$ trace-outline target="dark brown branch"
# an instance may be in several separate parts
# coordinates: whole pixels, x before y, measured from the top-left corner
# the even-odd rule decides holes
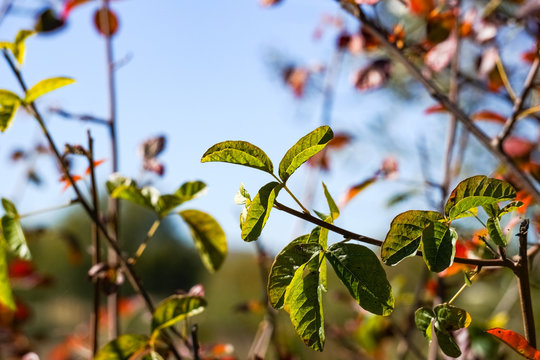
[[[332,224],[330,224],[320,219],[309,214],[303,213],[282,204],[275,200],[274,205],[275,208],[312,223],[344,236],[344,238],[358,241],[379,247],[382,247],[383,241],[375,239],[352,232]],[[508,259],[474,259],[455,257],[453,262],[456,263],[485,267],[494,267],[498,268],[503,267],[514,269],[514,263]],[[418,256],[422,256],[422,251],[417,251],[415,255]]]
[[[521,171],[515,163],[500,147],[497,141],[493,141],[479,128],[474,123],[464,111],[455,103],[450,100],[439,88],[435,83],[423,75],[421,71],[393,44],[387,39],[385,31],[381,29],[369,19],[365,15],[360,6],[349,1],[345,0],[338,0],[342,7],[353,16],[362,22],[364,28],[378,40],[395,59],[399,62],[407,69],[411,76],[421,83],[428,92],[432,98],[439,102],[444,108],[454,115],[473,136],[503,164],[515,177],[520,186],[531,194],[537,202],[540,202],[540,193],[525,173]]]
[[[530,345],[536,348],[536,340],[534,318],[532,306],[529,277],[529,272],[527,250],[527,238],[528,234],[529,220],[525,218],[520,225],[520,231],[518,235],[519,239],[519,259],[514,270],[518,280],[519,293],[521,306],[523,323],[525,336]]]

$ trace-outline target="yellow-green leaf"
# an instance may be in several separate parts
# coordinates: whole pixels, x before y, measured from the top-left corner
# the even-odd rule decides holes
[[[218,270],[222,264],[227,254],[227,244],[225,234],[218,222],[210,215],[201,211],[191,209],[178,212],[189,227],[196,247],[204,264],[209,271],[214,272]]]
[[[429,270],[433,272],[441,272],[450,266],[453,262],[455,254],[455,244],[457,240],[457,234],[454,229],[439,221],[429,222],[427,227],[423,230],[421,238],[422,250],[422,254],[425,262]]]
[[[24,61],[25,49],[25,40],[29,37],[35,34],[35,31],[27,30],[20,30],[17,34],[14,42],[12,47],[12,51],[15,58],[20,65],[22,65]]]
[[[324,192],[329,208],[332,219],[332,220],[336,220],[339,217],[340,213],[339,209],[331,195],[328,190],[324,182],[322,183],[324,191]]]
[[[11,286],[9,278],[8,267],[6,256],[6,250],[4,244],[4,239],[0,235],[0,303],[8,308],[13,311],[17,310],[16,309],[16,305],[14,300]]]
[[[285,183],[292,173],[306,161],[324,148],[329,141],[333,138],[333,133],[329,126],[321,126],[304,136],[294,145],[287,151],[280,163],[279,168],[279,176]]]
[[[173,295],[162,301],[157,307],[152,318],[152,338],[156,338],[160,330],[173,325],[184,319],[201,313],[207,305],[206,301],[203,297],[186,295]]]
[[[322,351],[325,343],[324,322],[322,302],[322,291],[319,285],[319,273],[318,269],[319,261],[319,257],[315,256],[307,263],[299,267],[296,271],[286,291],[284,301],[284,309],[289,313],[292,324],[296,332],[306,345],[318,351]]]
[[[0,90],[0,132],[3,132],[10,126],[16,112],[21,103],[19,96],[14,93],[7,90]]]
[[[415,324],[417,328],[427,339],[431,340],[432,338],[431,324],[433,319],[435,318],[435,315],[431,308],[423,307],[418,309],[415,313]]]
[[[351,295],[359,304],[364,309],[374,314],[386,316],[392,314],[394,307],[394,298],[392,294],[392,289],[387,279],[386,274],[377,256],[368,248],[357,244],[337,243],[330,247],[326,255],[328,260],[334,269],[339,278],[348,289]]]
[[[34,101],[38,98],[45,94],[62,87],[71,84],[75,82],[75,80],[70,78],[62,77],[58,77],[54,78],[51,78],[40,81],[27,91],[24,99],[24,103],[29,104]]]
[[[148,346],[149,339],[148,336],[144,335],[124,334],[109,342],[99,350],[94,359],[95,360],[129,360],[134,355],[145,350]]]
[[[262,187],[247,208],[247,211],[245,217],[241,223],[241,237],[243,240],[248,242],[257,240],[261,233],[265,225],[270,213],[277,195],[283,186],[276,182],[270,182]]]
[[[2,204],[6,213],[1,219],[3,236],[5,240],[8,250],[18,257],[28,260],[31,260],[31,254],[26,241],[25,236],[20,223],[20,217],[14,204],[10,201],[4,198],[2,200]]]
[[[500,224],[499,220],[496,216],[495,218],[489,218],[486,223],[486,227],[491,240],[498,246],[506,247],[507,246],[507,242],[506,237],[503,233]]]
[[[264,151],[249,142],[241,141],[226,141],[214,145],[207,150],[203,155],[200,162],[224,162],[242,165],[255,168],[269,173],[273,173],[273,164]]]

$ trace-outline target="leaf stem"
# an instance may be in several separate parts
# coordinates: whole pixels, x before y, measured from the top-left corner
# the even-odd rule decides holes
[[[134,256],[128,260],[133,266],[139,258],[140,258],[147,246],[149,241],[154,235],[161,223],[161,219],[156,219],[148,231],[144,240],[138,248]]]
[[[70,202],[63,204],[55,206],[37,210],[30,212],[22,214],[18,217],[22,218],[34,216],[46,213],[53,211],[64,209],[76,204],[80,201],[76,198],[70,201]]]
[[[466,288],[470,286],[468,283],[464,284],[448,302],[448,304],[452,304]],[[481,270],[481,266],[479,266],[474,274],[474,275],[471,276],[469,280],[472,282],[477,275],[478,275]]]
[[[290,190],[283,181],[280,180],[276,175],[272,173],[272,176],[280,183],[281,183],[283,187],[286,191],[300,207],[303,211],[306,214],[310,214],[309,210],[306,209],[302,204]]]

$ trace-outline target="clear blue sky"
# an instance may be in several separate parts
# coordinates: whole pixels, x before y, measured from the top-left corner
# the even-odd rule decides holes
[[[167,168],[165,177],[155,184],[162,192],[173,192],[183,181],[201,179],[209,185],[209,191],[205,197],[183,206],[207,211],[216,217],[225,229],[231,248],[246,250],[253,248],[239,238],[238,216],[241,208],[232,201],[241,181],[253,195],[270,177],[253,169],[218,163],[200,164],[200,157],[209,146],[224,140],[247,140],[263,148],[277,165],[282,155],[299,138],[320,124],[320,97],[315,94],[308,100],[298,101],[284,87],[267,61],[267,55],[273,49],[307,64],[329,62],[334,40],[329,36],[314,42],[312,34],[323,13],[343,14],[333,0],[290,0],[272,9],[261,8],[256,0],[224,1],[188,1],[166,0],[151,2],[130,0],[113,2],[113,8],[120,16],[120,29],[113,42],[117,60],[132,55],[132,60],[118,71],[118,119],[120,139],[120,166],[122,174],[135,177],[140,173],[137,148],[141,141],[153,135],[168,134],[168,144],[162,158]],[[419,180],[418,160],[414,148],[418,138],[410,125],[430,102],[424,94],[417,105],[406,108],[379,92],[360,94],[353,90],[349,80],[350,66],[341,74],[332,124],[335,130],[348,130],[357,135],[357,143],[335,157],[334,172],[323,178],[336,198],[350,186],[370,176],[384,157],[396,147],[384,148],[384,143],[376,139],[374,127],[394,138],[403,139],[398,148],[410,150],[395,154],[401,162],[402,177]],[[103,39],[94,30],[92,20],[97,4],[92,2],[72,11],[67,29],[56,34],[36,36],[27,40],[27,56],[22,71],[29,85],[47,77],[70,76],[78,82],[48,95],[39,101],[39,107],[44,113],[48,106],[60,106],[68,111],[105,116],[108,110]],[[385,209],[384,203],[399,186],[383,182],[370,188],[348,206],[338,224],[363,234],[383,238],[392,217],[407,208]],[[20,112],[11,128],[0,136],[1,196],[9,197],[20,178],[22,169],[7,164],[10,151],[42,137],[32,118]],[[19,206],[22,213],[60,203],[69,199],[70,191],[62,192],[51,161],[43,160],[39,163],[46,171],[47,191],[30,187]],[[275,252],[290,241],[295,220],[274,211],[262,239]],[[87,124],[69,121],[47,114],[47,122],[58,143],[86,143]],[[0,40],[11,40],[19,29],[30,27],[33,21],[11,15],[0,27]],[[108,157],[107,131],[96,125],[91,127],[99,152],[97,157]],[[0,63],[0,88],[20,91],[5,63]],[[307,172],[302,169],[289,183],[301,198]],[[447,122],[434,116],[428,126],[431,133],[442,135]],[[99,174],[103,183],[110,171],[110,162],[101,166]],[[319,185],[316,208],[326,211]],[[422,197],[406,207],[426,208]],[[388,122],[391,113],[395,121]]]

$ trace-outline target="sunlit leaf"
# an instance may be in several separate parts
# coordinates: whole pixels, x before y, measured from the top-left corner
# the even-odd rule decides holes
[[[435,315],[431,308],[423,307],[416,310],[415,315],[415,323],[417,328],[427,339],[432,340],[432,334],[431,325],[432,321],[435,317]]]
[[[419,248],[422,234],[425,228],[431,223],[442,219],[442,215],[438,212],[428,211],[411,210],[400,214],[395,217],[392,222],[381,249],[381,256],[384,263],[388,265],[394,265],[398,263],[406,257],[414,255]]]
[[[349,188],[345,194],[340,198],[340,207],[342,208],[347,205],[350,201],[369,186],[373,184],[377,179],[376,175],[371,177]]]
[[[186,182],[173,194],[165,194],[160,196],[157,204],[157,208],[158,212],[161,217],[165,216],[171,210],[187,201],[194,199],[204,194],[206,189],[206,184],[201,181],[189,181],[191,182]]]
[[[338,243],[331,246],[328,250],[326,256],[340,279],[348,289],[352,297],[358,302],[361,307],[370,312],[379,315],[389,315],[393,312],[394,304],[394,298],[392,294],[392,289],[387,279],[386,274],[377,256],[368,248],[360,245],[344,243]]]
[[[329,230],[320,226],[314,228],[310,234],[309,241],[311,243],[318,243],[324,252],[327,248],[328,235]],[[325,255],[322,251],[319,257],[320,267],[319,269],[320,283],[324,291],[327,291],[328,288],[327,283],[327,267],[326,263],[323,259]],[[331,218],[327,218],[322,221],[331,222]]]
[[[326,186],[323,181],[322,185],[323,185],[324,192],[329,208],[332,219],[335,220],[339,217],[340,213],[339,209],[336,204],[334,200],[328,190]]]
[[[457,234],[454,229],[450,228],[444,223],[435,221],[429,223],[427,227],[423,230],[421,240],[423,258],[429,270],[435,272],[441,272],[450,266],[453,261],[455,253],[455,244],[457,240]]]
[[[203,155],[200,162],[224,162],[242,165],[255,168],[269,173],[273,173],[273,164],[264,151],[249,142],[241,141],[226,141],[214,145],[207,150]]]
[[[159,331],[165,328],[173,325],[184,319],[201,313],[207,305],[207,303],[205,299],[199,296],[179,295],[172,295],[161,302],[157,307],[152,318],[152,338],[156,337]]]
[[[209,271],[213,272],[218,270],[222,264],[227,254],[227,244],[225,234],[218,222],[208,214],[197,210],[184,210],[178,213],[188,225],[190,229],[195,245],[199,252],[203,262]]]
[[[505,343],[509,346],[515,351],[519,354],[528,359],[535,360],[540,359],[540,352],[530,345],[528,341],[524,337],[517,333],[513,331],[500,328],[494,328],[486,331],[490,334],[496,337]]]
[[[0,90],[0,132],[4,132],[10,125],[17,110],[21,103],[21,99],[15,94],[7,90]]]
[[[420,15],[427,15],[434,9],[435,5],[433,0],[411,0],[409,3],[410,9],[413,14]]]
[[[480,175],[466,179],[459,183],[457,187],[452,192],[445,206],[445,213],[450,219],[454,219],[472,209],[481,206],[486,205],[516,198],[516,191],[509,183],[496,179],[490,178]]]
[[[154,210],[159,200],[160,194],[154,188],[144,188],[147,190],[140,189],[135,181],[116,173],[111,175],[106,184],[107,189],[111,197],[127,200],[150,209]]]
[[[279,176],[284,183],[293,174],[295,170],[311,157],[323,149],[333,136],[332,130],[327,126],[321,126],[304,136],[294,145],[287,151],[279,165]]]
[[[241,238],[245,241],[253,241],[257,240],[261,233],[263,228],[265,225],[270,213],[277,195],[283,186],[276,182],[270,182],[262,187],[247,208],[247,211],[245,219],[241,224]]]
[[[3,245],[4,241],[0,233],[0,303],[5,306],[12,311],[16,311],[16,306],[9,278],[8,267],[6,256],[5,246]]]
[[[251,201],[251,197],[249,193],[245,188],[243,183],[241,183],[240,186],[239,190],[235,195],[234,200],[236,204],[241,205],[248,205],[248,207]]]
[[[17,34],[15,40],[13,44],[12,51],[15,58],[20,65],[22,65],[24,60],[25,50],[25,40],[29,37],[35,34],[35,32],[30,30],[20,30]]]
[[[493,218],[494,217],[490,217],[487,221],[486,224],[486,228],[487,228],[490,239],[498,246],[506,247],[507,245],[507,241],[505,236],[502,231],[499,220],[497,217]]]
[[[6,214],[1,218],[3,236],[7,245],[8,250],[18,257],[27,260],[31,260],[31,255],[26,240],[25,236],[20,223],[20,217],[14,204],[10,201],[2,197],[2,204]]]
[[[67,18],[72,9],[90,1],[91,0],[67,0],[65,3],[64,8],[62,14],[62,18],[65,19]]]
[[[323,351],[325,339],[323,310],[322,303],[322,290],[319,284],[320,282],[318,269],[319,265],[319,258],[317,255],[307,263],[299,267],[296,271],[285,293],[284,305],[284,309],[289,313],[291,321],[296,332],[306,345],[318,351]]]
[[[277,309],[283,307],[285,293],[287,288],[291,282],[295,273],[298,268],[308,262],[318,251],[322,250],[318,243],[308,243],[310,235],[304,235],[297,238],[287,245],[276,257],[271,268],[268,280],[268,294],[269,300],[272,306]]]
[[[148,345],[149,338],[145,335],[124,334],[109,342],[99,350],[93,360],[128,360],[135,354],[144,350]]]
[[[478,120],[491,121],[496,123],[503,124],[506,122],[506,117],[498,113],[491,111],[487,110],[483,110],[475,113],[471,115],[471,119],[474,120]]]
[[[471,318],[467,311],[449,304],[442,304],[435,307],[434,311],[436,315],[437,321],[437,326],[442,330],[451,331],[455,331],[459,329],[465,328],[469,326],[471,322]]]
[[[519,209],[520,207],[524,205],[524,203],[520,201],[513,201],[508,204],[501,209],[498,214],[499,218],[501,217],[501,216]]]
[[[51,78],[40,81],[27,91],[24,99],[24,103],[29,104],[31,103],[41,96],[54,90],[68,85],[74,83],[75,81],[74,79],[63,77],[57,77],[55,78]]]

